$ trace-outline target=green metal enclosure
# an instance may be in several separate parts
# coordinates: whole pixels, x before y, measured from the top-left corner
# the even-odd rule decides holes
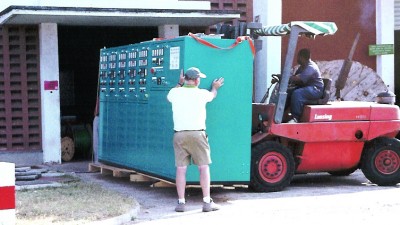
[[[225,77],[225,84],[219,91],[216,99],[207,105],[207,119],[206,123],[211,149],[212,164],[210,165],[212,183],[247,183],[250,179],[252,90],[253,78],[253,55],[250,40],[243,40],[237,45],[231,46],[238,40],[214,38],[205,35],[201,40],[210,44],[208,45],[190,36],[186,36],[173,39],[157,41],[151,41],[117,47],[101,49],[100,53],[99,78],[100,102],[99,161],[108,164],[131,169],[174,182],[175,176],[174,154],[172,141],[173,135],[173,125],[171,104],[167,101],[166,96],[169,90],[177,85],[181,71],[193,66],[197,67],[208,76],[201,81],[200,88],[209,89],[213,80],[220,77]],[[197,167],[192,165],[188,167],[187,183],[196,183],[200,180]]]

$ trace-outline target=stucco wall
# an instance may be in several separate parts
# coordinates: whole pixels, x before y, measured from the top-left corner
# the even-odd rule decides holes
[[[312,56],[314,60],[328,60],[343,59],[347,58],[353,42],[358,32],[360,32],[360,38],[353,59],[354,61],[358,61],[376,71],[376,57],[368,56],[368,45],[372,44],[376,44],[376,0],[326,0],[322,1],[318,0],[282,0],[283,8],[282,22],[287,23],[291,21],[301,20],[332,21],[336,23],[338,27],[338,31],[335,35],[327,37],[317,37],[316,40],[312,40],[303,38],[299,41],[298,49],[306,47],[312,49]],[[282,45],[283,48],[282,52],[286,52],[287,41],[285,38]]]

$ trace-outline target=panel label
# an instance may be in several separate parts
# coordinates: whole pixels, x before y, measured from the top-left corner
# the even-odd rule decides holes
[[[381,55],[394,54],[394,45],[392,44],[381,44],[377,45],[369,45],[369,56],[377,55]]]
[[[170,50],[170,70],[174,70],[179,69],[180,61],[180,47],[171,47]]]

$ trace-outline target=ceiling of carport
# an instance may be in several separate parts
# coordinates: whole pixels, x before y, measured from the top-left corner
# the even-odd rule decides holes
[[[239,11],[215,10],[175,10],[145,9],[120,9],[98,8],[82,8],[60,7],[36,7],[12,6],[0,12],[0,24],[27,24],[56,23],[62,25],[91,26],[156,26],[170,24],[185,26],[208,26],[241,17]]]

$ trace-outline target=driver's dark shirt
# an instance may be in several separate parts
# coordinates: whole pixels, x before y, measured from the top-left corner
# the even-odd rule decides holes
[[[310,60],[308,64],[308,65],[304,66],[306,67],[300,66],[298,69],[295,74],[295,75],[299,74],[299,76],[305,86],[314,86],[320,90],[322,90],[324,86],[320,71],[316,63]]]

